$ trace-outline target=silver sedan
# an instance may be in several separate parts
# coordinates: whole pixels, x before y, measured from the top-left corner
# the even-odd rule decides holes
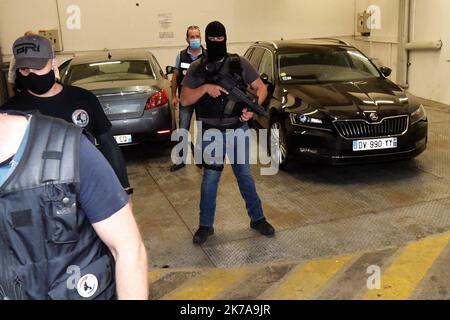
[[[169,99],[170,93],[170,83],[153,54],[144,50],[122,50],[78,56],[66,62],[60,67],[62,83],[80,87],[91,91],[96,95],[112,125],[112,131],[119,145],[128,145],[148,141],[170,140],[171,132],[176,129],[174,112]]]

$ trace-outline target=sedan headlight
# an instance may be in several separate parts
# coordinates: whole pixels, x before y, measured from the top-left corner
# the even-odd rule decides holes
[[[413,125],[418,122],[427,119],[427,117],[425,109],[423,106],[424,105],[420,105],[418,109],[411,113],[411,125]]]
[[[291,113],[290,115],[291,123],[294,125],[321,125],[323,124],[323,120],[309,116],[308,115]]]

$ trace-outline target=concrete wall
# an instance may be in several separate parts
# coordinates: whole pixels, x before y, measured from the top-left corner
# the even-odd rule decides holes
[[[226,25],[229,37],[229,51],[242,54],[251,43],[257,40],[290,39],[316,37],[339,37],[352,43],[370,57],[376,59],[378,64],[393,68],[391,79],[397,82],[401,77],[397,73],[399,42],[399,30],[400,0],[227,0],[197,0],[195,9],[190,3],[172,0],[34,0],[0,0],[0,45],[6,61],[10,60],[12,42],[26,30],[59,29],[63,51],[57,56],[60,62],[74,55],[89,51],[124,48],[148,48],[155,54],[162,66],[174,64],[176,54],[185,46],[185,30],[188,25],[197,24],[203,30],[207,23],[213,20],[220,20]],[[410,56],[409,80],[410,90],[415,95],[445,103],[450,103],[450,89],[448,77],[450,71],[450,0],[411,0],[411,41],[432,40],[440,39],[445,43],[441,51],[412,52]],[[379,7],[381,12],[379,29],[373,29],[370,37],[357,37],[356,15],[372,5]],[[66,25],[72,14],[68,10],[72,4],[81,9],[80,29],[71,29]],[[174,37],[161,38],[163,32]]]
[[[443,40],[443,48],[438,51],[410,51],[410,66],[408,70],[408,77],[409,91],[413,94],[428,99],[443,103],[450,104],[450,82],[449,78],[450,70],[450,0],[411,0],[409,42]],[[356,0],[355,12],[361,12],[371,5],[378,5],[381,9],[381,30],[372,30],[371,36],[366,38],[356,37],[354,44],[371,57],[379,58],[381,64],[391,67],[393,71],[391,79],[395,81],[399,80],[397,73],[397,56],[401,34],[399,34],[398,19],[400,12],[400,0]]]
[[[353,40],[349,39],[352,43],[370,57],[376,59],[376,63],[385,66],[390,67],[393,71],[390,77],[393,81],[397,82],[397,61],[398,39],[398,32],[399,0],[355,0],[355,11],[354,18],[356,23],[357,14],[366,10],[372,5],[375,5],[379,7],[381,11],[380,29],[372,29],[370,37],[355,36]],[[355,23],[354,35],[358,35],[357,28],[357,24]]]
[[[258,40],[288,39],[309,37],[352,36],[354,29],[354,0],[281,0],[277,1],[267,0],[197,0],[194,7],[190,1],[160,0],[0,0],[0,44],[6,56],[4,60],[9,60],[12,42],[26,30],[53,29],[60,29],[62,43],[65,55],[60,56],[61,61],[69,54],[95,50],[123,48],[150,48],[155,54],[162,66],[174,63],[176,53],[185,46],[185,30],[188,25],[197,24],[203,31],[207,23],[213,20],[221,20],[226,26],[229,37],[230,51],[242,54],[251,42]],[[71,15],[67,11],[70,5],[77,5],[81,10],[81,30],[70,30],[66,24]],[[160,32],[173,32],[173,38],[160,38]]]
[[[412,0],[411,17],[411,30],[410,35],[411,41],[429,41],[442,40],[443,46],[440,51],[411,51],[410,58],[411,65],[409,71],[409,75],[410,91],[415,95],[443,103],[450,104],[450,0]]]

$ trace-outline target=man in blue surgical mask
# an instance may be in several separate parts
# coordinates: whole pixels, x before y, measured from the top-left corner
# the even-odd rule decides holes
[[[186,40],[189,45],[186,49],[182,50],[177,56],[175,67],[176,68],[173,75],[171,84],[172,98],[172,105],[177,108],[179,108],[179,117],[180,121],[179,126],[180,129],[185,129],[189,131],[192,117],[195,107],[196,106],[190,106],[186,107],[179,104],[179,96],[181,92],[181,83],[191,63],[202,57],[207,51],[201,46],[201,34],[198,26],[189,26],[186,32]],[[182,159],[181,163],[172,165],[170,170],[173,172],[179,170],[185,166],[187,155],[184,153],[180,155]]]

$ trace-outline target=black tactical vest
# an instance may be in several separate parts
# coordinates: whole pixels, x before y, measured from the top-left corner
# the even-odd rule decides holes
[[[178,92],[180,95],[182,87],[181,84],[191,63],[192,63],[196,60],[193,60],[188,52],[189,47],[180,52],[180,70],[179,74],[177,78],[178,90]],[[197,60],[204,56],[205,50],[202,46],[202,54],[198,56]]]
[[[200,98],[196,105],[196,111],[198,116],[198,120],[202,122],[203,129],[208,129],[212,128],[221,130],[232,129],[236,129],[245,124],[239,120],[239,119],[242,114],[242,110],[245,106],[244,104],[232,102],[225,93],[216,98],[214,98],[207,94],[206,94]],[[229,54],[216,72],[224,72],[223,67],[227,62],[229,65],[229,72],[232,74],[237,74],[242,80],[242,73],[243,71],[239,56],[234,54]],[[216,84],[208,79],[206,68],[207,62],[205,58],[202,58],[198,71],[202,77],[206,78],[206,83]],[[239,86],[244,92],[247,86],[243,81]]]
[[[111,299],[115,297],[114,263],[108,249],[99,238],[79,206],[79,186],[80,182],[79,163],[80,129],[61,120],[36,114],[31,118],[28,142],[22,158],[13,172],[0,188],[0,300],[33,299]]]

